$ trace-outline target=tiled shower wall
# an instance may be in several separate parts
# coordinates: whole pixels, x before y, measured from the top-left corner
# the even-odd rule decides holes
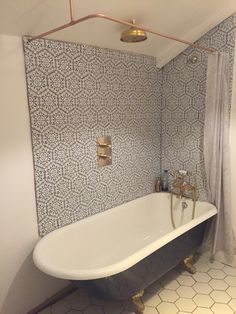
[[[40,235],[44,235],[53,230],[88,216],[136,198],[153,192],[155,179],[160,173],[160,143],[161,79],[162,73],[156,69],[154,58],[76,44],[47,40],[37,40],[29,44],[25,38],[24,44],[29,106],[31,122],[35,176],[38,222]],[[112,140],[112,152],[113,158],[111,166],[98,168],[96,152],[96,138],[102,135],[110,135]]]
[[[196,175],[200,200],[207,198],[203,156],[203,140],[207,55],[206,53],[188,48],[160,70],[156,69],[154,58],[111,50],[48,40],[38,40],[28,44],[26,39],[24,45],[33,148],[39,233],[43,235],[57,228],[138,197],[153,192],[155,179],[160,173],[160,169],[186,169]],[[201,38],[198,43],[230,53],[231,71],[233,68],[233,58],[235,39],[236,18],[231,16]],[[113,165],[98,169],[96,159],[96,138],[101,135],[111,135],[113,148]],[[188,57],[195,53],[199,60],[192,64]]]
[[[161,157],[162,169],[185,169],[192,172],[196,177],[199,196],[200,199],[207,199],[206,184],[203,155],[203,141],[206,85],[207,57],[207,53],[200,51],[195,51],[190,47],[183,52],[163,67],[163,81],[162,126],[162,155]],[[214,48],[219,51],[229,52],[231,65],[230,68],[232,78],[235,40],[236,16],[231,16],[203,36],[197,43]],[[196,63],[192,63],[189,57],[195,54],[198,59]]]

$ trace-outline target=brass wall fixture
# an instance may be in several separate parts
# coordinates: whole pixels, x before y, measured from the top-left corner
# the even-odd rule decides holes
[[[198,56],[195,54],[194,54],[190,56],[188,60],[190,60],[188,61],[194,64],[198,62]]]
[[[104,136],[97,138],[97,148],[98,166],[100,167],[110,165],[112,164],[112,154],[111,137],[109,136]]]
[[[144,41],[147,39],[147,35],[145,31],[140,29],[135,26],[135,20],[131,21],[133,22],[130,22],[134,24],[134,26],[122,32],[120,39],[122,42],[131,43],[135,43]]]

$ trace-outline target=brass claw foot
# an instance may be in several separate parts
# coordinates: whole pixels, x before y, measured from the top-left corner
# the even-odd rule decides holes
[[[192,274],[196,273],[196,267],[193,265],[194,263],[193,255],[190,256],[184,259],[183,264],[184,267],[186,271],[187,271]]]
[[[139,314],[143,314],[145,308],[144,304],[142,300],[142,297],[144,293],[144,290],[143,290],[139,292],[133,296],[132,295],[132,300],[135,305],[136,305],[137,309],[138,310],[134,313]]]

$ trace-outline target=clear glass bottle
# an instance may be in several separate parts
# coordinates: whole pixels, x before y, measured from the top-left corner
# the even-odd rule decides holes
[[[169,176],[168,171],[169,170],[164,170],[161,177],[161,190],[164,191],[168,191]]]

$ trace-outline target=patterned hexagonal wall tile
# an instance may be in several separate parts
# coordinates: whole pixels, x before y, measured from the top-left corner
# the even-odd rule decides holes
[[[170,170],[184,168],[192,172],[197,178],[199,200],[207,200],[207,193],[203,157],[204,104],[206,89],[207,54],[188,48],[160,70],[156,68],[155,59],[151,57],[71,43],[41,39],[29,43],[24,39],[24,47],[34,160],[37,204],[40,234],[43,235],[62,225],[85,217],[96,212],[95,208],[101,211],[146,194],[153,192],[155,180],[164,169]],[[232,65],[235,40],[235,18],[231,16],[202,37],[198,42],[229,53]],[[107,177],[105,171],[96,167],[96,138],[102,135],[111,135],[113,144],[113,162],[110,167],[112,175]],[[60,197],[64,198],[64,215],[61,215],[61,206],[52,206],[51,200]],[[207,274],[214,280],[220,279],[223,275],[213,271]],[[49,216],[52,212],[42,203],[44,196],[46,201],[50,203],[48,207],[53,208],[53,216]],[[130,178],[121,177],[120,172],[114,171],[118,167]],[[190,56],[196,54],[197,62],[192,64]],[[231,273],[226,273],[227,278],[226,282],[233,281]],[[88,189],[94,191],[92,202],[89,197]],[[81,196],[77,205],[75,194]],[[54,212],[57,207],[59,211],[57,218]],[[105,187],[102,193],[101,182]],[[50,193],[54,194],[54,198],[50,198]],[[72,201],[67,200],[71,194]],[[84,184],[89,188],[84,189]]]
[[[181,166],[195,174],[198,170],[194,169],[193,167],[189,168],[189,160],[198,165],[201,156],[198,152],[202,151],[202,144],[198,147],[198,141],[203,139],[204,117],[204,107],[206,88],[207,55],[200,51],[195,51],[190,47],[163,67],[162,126],[162,142],[166,144],[165,137],[172,136],[172,141],[168,145],[162,146],[162,164],[166,166],[162,170],[166,169],[168,170],[177,169]],[[227,52],[230,56],[231,64],[234,57],[233,53],[234,41],[232,46],[231,40],[236,40],[231,35],[232,29],[235,35],[235,21],[234,17],[230,17],[205,35],[198,42],[213,47],[218,50]],[[201,177],[198,183],[199,198],[203,200],[207,200],[206,186],[204,179],[204,164],[201,164]],[[176,159],[176,146],[179,142],[178,137],[180,133],[181,128],[181,136],[184,140],[187,136],[191,136],[193,140],[189,147],[187,139],[184,143],[184,150],[178,154]],[[197,63],[192,63],[190,59],[190,55],[196,55],[197,59]],[[177,115],[175,119],[175,112],[183,109],[184,117]],[[190,123],[191,127],[190,132],[189,129],[183,126],[186,121]],[[190,149],[194,150],[195,154],[190,154]],[[176,132],[176,123],[178,123],[178,129]],[[231,70],[231,79],[232,77],[232,68]]]
[[[43,39],[29,43],[24,39],[25,62],[28,87],[29,105],[31,116],[32,138],[36,178],[37,208],[38,212],[42,209],[41,202],[50,202],[50,210],[44,210],[38,214],[41,236],[61,226],[122,203],[154,191],[154,183],[156,178],[160,173],[160,139],[157,135],[160,126],[161,98],[157,97],[162,94],[162,72],[157,69],[154,58],[71,43],[67,43]],[[98,168],[96,153],[96,138],[102,135],[111,135],[114,148],[114,158],[110,170],[111,176],[106,175],[108,171]],[[52,206],[51,201],[52,195],[65,201],[59,206]],[[129,174],[129,180],[119,180],[122,172]],[[139,177],[135,175],[136,169],[140,169]],[[132,158],[132,165],[124,161]],[[143,158],[141,151],[145,154],[149,158]],[[100,189],[101,183],[105,185],[105,189]],[[145,172],[149,175],[147,180],[146,175],[140,175]],[[55,214],[58,207],[58,215]]]

